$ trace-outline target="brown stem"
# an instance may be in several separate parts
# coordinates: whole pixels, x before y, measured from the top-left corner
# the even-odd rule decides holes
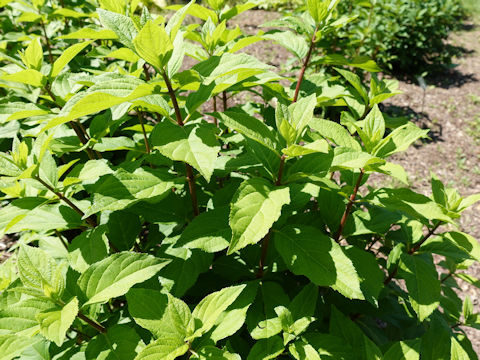
[[[186,171],[187,179],[194,215],[196,216],[199,214],[198,201],[196,193],[195,178],[193,172],[193,168],[187,163],[185,163],[186,167]],[[165,72],[162,72],[162,76],[166,84],[168,91],[170,97],[173,105],[176,118],[178,125],[183,127],[184,124],[180,110],[176,97],[175,92],[173,89],[169,79]]]
[[[67,251],[68,251],[68,243],[58,230],[54,230],[54,231],[56,235],[60,240]]]
[[[87,133],[85,129],[81,123],[79,122],[77,123],[73,121],[69,121],[69,125],[74,131],[81,142],[84,146],[88,141],[87,138],[89,138]],[[50,88],[50,85],[47,83],[44,88],[54,103],[61,109],[62,107],[57,102],[57,100]],[[85,150],[90,160],[96,159],[93,152],[92,149],[88,148],[85,149]],[[98,152],[96,152],[98,158],[102,158],[101,154]]]
[[[89,325],[94,328],[98,331],[102,333],[106,333],[106,328],[97,322],[89,318],[79,311],[77,315],[80,319],[84,321]]]
[[[47,35],[46,29],[43,20],[41,20],[40,23],[43,30],[44,35],[48,51],[49,55],[49,61],[52,66],[54,62],[52,53],[50,41]]]
[[[227,93],[228,92],[224,91],[222,93],[223,110],[224,111],[226,111],[228,108]]]
[[[439,221],[434,227],[429,230],[427,234],[408,251],[408,254],[413,255],[421,246],[424,242],[430,238],[442,223],[442,221]],[[394,269],[388,276],[384,281],[384,285],[387,285],[396,275],[398,271],[398,264]],[[445,279],[443,281],[447,279],[445,277]],[[447,278],[449,277],[448,275]]]
[[[150,81],[150,76],[148,67],[146,63],[143,66],[144,73],[145,75],[146,81]]]
[[[166,84],[170,98],[171,98],[172,104],[174,108],[176,118],[178,125],[183,126],[184,126],[183,120],[182,117],[178,103],[176,97],[175,92],[173,89],[169,79],[165,72],[162,72],[162,76]]]
[[[318,29],[318,27],[316,27],[310,43],[310,46],[307,55],[305,59],[298,79],[294,95],[293,102],[296,102],[298,98],[299,93],[301,84],[303,80],[305,72],[308,66],[313,50],[315,46],[315,35]]]
[[[283,174],[284,166],[286,158],[286,155],[282,155],[280,161],[279,170],[277,175],[277,179],[275,183],[276,186],[280,186],[281,184]]]
[[[266,257],[267,255],[269,242],[271,234],[270,230],[263,239],[261,249],[262,247],[261,257],[259,263],[259,267],[258,271],[256,275],[257,278],[262,278],[264,274],[264,268]]]
[[[418,242],[410,249],[408,253],[411,254],[415,253],[421,246],[424,242],[430,238],[442,223],[440,220],[434,227],[430,229],[428,233]]]
[[[139,121],[140,122],[143,134],[145,145],[146,150],[147,154],[150,154],[150,148],[147,136],[145,129],[143,118],[141,111],[137,111],[137,114]]]
[[[342,234],[345,225],[356,197],[359,188],[364,174],[364,169],[360,169],[360,174],[358,178],[352,193],[350,197],[344,213],[341,220],[340,225],[335,237],[335,241],[338,243]]]
[[[217,112],[217,107],[216,96],[213,96],[213,108],[214,112]],[[218,121],[216,117],[213,117],[214,122],[215,126],[218,126]]]
[[[199,210],[197,197],[196,193],[195,180],[193,172],[193,168],[189,164],[185,163],[186,167],[186,172],[189,189],[190,194],[191,198],[192,206],[194,213],[195,216],[199,215]]]
[[[449,272],[441,281],[442,284],[444,282],[451,277],[454,273],[453,272]]]
[[[38,176],[33,177],[38,181],[46,188],[50,191],[52,192],[69,206],[83,218],[86,214],[61,193],[57,191]],[[87,219],[86,217],[86,222],[92,227],[96,227],[97,225],[96,220],[92,217],[88,217]]]

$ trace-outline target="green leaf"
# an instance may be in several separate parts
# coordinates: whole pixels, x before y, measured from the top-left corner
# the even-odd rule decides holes
[[[316,360],[321,360],[320,356],[313,346],[300,341],[296,341],[296,342],[290,345],[289,348],[290,353],[294,356],[295,359],[299,360],[303,359]]]
[[[139,216],[134,214],[123,211],[110,213],[107,225],[108,227],[108,237],[115,248],[121,251],[126,250],[130,250],[135,244],[137,237],[139,237],[142,229],[142,225]]]
[[[229,223],[232,230],[232,237],[228,251],[228,255],[239,250],[250,244],[254,244],[261,240],[280,216],[282,207],[290,202],[289,187],[276,187],[266,180],[261,178],[253,178],[243,182],[238,189],[232,200]]]
[[[85,271],[80,277],[78,281],[78,285],[87,301],[84,305],[99,303],[104,303],[113,298],[123,295],[134,285],[142,282],[152,277],[162,268],[169,263],[168,261],[145,254],[125,252],[121,252],[112,255],[94,264]]]
[[[108,255],[108,240],[105,234],[106,230],[105,226],[99,226],[94,229],[87,230],[74,238],[68,246],[68,258],[70,266],[79,273],[83,273],[93,264],[107,257]]]
[[[420,358],[423,360],[451,360],[451,347],[452,339],[451,330],[447,324],[440,318],[435,315],[430,323],[427,331],[423,335],[421,341]]]
[[[294,274],[307,276],[313,283],[319,286],[329,286],[351,299],[366,299],[361,289],[361,280],[358,275],[353,263],[338,244],[332,239],[323,234],[320,230],[304,225],[299,225],[295,226],[287,226],[280,231],[275,233],[275,246],[288,267]]]
[[[37,314],[52,307],[53,303],[43,298],[26,297],[19,292],[12,291],[20,288],[12,286],[0,296],[0,333],[3,334],[14,333],[18,336],[31,336],[39,332],[39,324],[36,318]]]
[[[49,113],[48,109],[44,108],[32,103],[16,102],[10,102],[7,104],[0,104],[0,123],[4,123],[10,121],[23,119],[25,118],[48,114]]]
[[[373,155],[383,158],[385,158],[393,154],[404,151],[410,147],[414,142],[421,138],[426,138],[429,130],[425,130],[421,129],[413,123],[409,122],[409,123],[395,129],[381,141],[378,143],[372,151]]]
[[[333,121],[315,118],[312,118],[309,123],[310,127],[319,132],[320,135],[330,140],[339,146],[343,146],[360,152],[362,148],[356,139],[350,135],[346,128],[339,124]]]
[[[368,338],[356,324],[342,313],[333,305],[330,320],[330,334],[340,337],[345,343],[350,344],[356,355],[356,359],[363,360],[382,360],[382,353],[373,341]]]
[[[106,333],[102,333],[89,340],[88,344],[85,350],[85,359],[102,359],[131,360],[137,355],[144,346],[143,342],[135,329],[126,324],[117,324],[108,328]]]
[[[62,295],[65,285],[64,275],[61,271],[61,267],[57,265],[54,259],[41,249],[25,245],[21,245],[18,257],[18,264],[19,274],[23,284],[27,287],[29,287],[43,291],[46,296],[51,296],[58,297]]]
[[[331,167],[332,171],[337,170],[343,169],[347,169],[354,170],[364,168],[370,165],[379,165],[385,163],[385,160],[373,156],[365,152],[361,151],[356,151],[350,148],[344,147],[343,146],[334,148],[334,157],[332,161]]]
[[[92,40],[75,44],[64,50],[61,56],[54,61],[50,75],[53,78],[57,76],[70,61],[74,58],[86,47],[94,41]]]
[[[401,255],[400,270],[400,275],[405,279],[405,283],[408,290],[410,300],[413,308],[417,314],[421,322],[429,317],[432,313],[440,304],[440,294],[441,288],[437,272],[433,263],[425,261],[422,257],[415,255],[410,255],[405,253]]]
[[[324,358],[328,359],[330,358],[335,359],[350,360],[357,359],[357,352],[353,350],[349,343],[345,342],[345,341],[342,337],[334,336],[330,334],[321,333],[317,332],[311,332],[303,335],[303,338]]]
[[[30,42],[28,46],[23,53],[20,54],[22,60],[27,67],[31,69],[40,70],[42,66],[43,60],[43,51],[40,42],[40,38],[35,38]]]
[[[189,349],[189,345],[185,343],[183,339],[179,338],[173,338],[161,338],[151,343],[142,350],[135,358],[135,360],[172,360],[176,359],[186,353]]]
[[[6,335],[0,335],[0,360],[10,360],[15,358],[21,354],[24,349],[37,343],[41,340],[37,337],[31,337],[19,336],[15,334],[8,334]]]
[[[314,20],[316,24],[318,24],[322,22],[327,17],[329,8],[329,1],[327,0],[307,0],[307,9],[310,14]]]
[[[76,317],[78,312],[78,299],[75,297],[71,300],[60,309],[58,307],[51,310],[41,312],[36,315],[36,318],[40,325],[40,331],[43,336],[49,340],[55,342],[59,347],[63,344],[66,334]]]
[[[391,346],[388,350],[384,355],[383,360],[419,360],[420,343],[420,339],[414,339],[412,340],[400,341]]]
[[[381,141],[385,133],[385,122],[382,114],[377,105],[375,105],[370,111],[366,117],[364,122],[363,131],[365,132],[366,138],[362,139],[366,147],[369,151],[374,148],[375,145]]]
[[[136,49],[133,42],[138,33],[134,23],[129,17],[113,12],[101,9],[98,9],[97,12],[102,25],[108,29],[113,31],[117,35],[120,42],[124,45],[133,50]]]
[[[198,124],[188,124],[182,127],[171,123],[166,120],[154,127],[151,137],[152,145],[160,151],[165,156],[173,160],[186,162],[198,170],[205,179],[209,182],[214,169],[217,156],[220,150],[220,146],[216,138],[216,130],[213,125],[204,123]]]
[[[334,69],[341,74],[355,89],[358,93],[360,95],[361,95],[364,101],[364,105],[369,103],[368,94],[359,76],[352,72],[342,69],[338,68]]]
[[[193,334],[190,338],[198,337],[207,332],[214,326],[219,316],[233,303],[246,287],[246,285],[240,285],[224,288],[219,291],[210,294],[201,300],[199,304],[195,308],[192,313],[193,321],[190,325],[191,329],[193,326]]]
[[[451,340],[451,360],[468,360],[472,359],[468,353],[454,337],[452,337]]]
[[[263,360],[276,359],[284,350],[284,345],[282,340],[280,336],[276,336],[256,341],[248,355],[247,360]]]
[[[87,27],[81,29],[70,33],[70,34],[60,36],[56,39],[90,39],[94,40],[111,39],[117,39],[118,37],[114,31],[110,30],[99,30]]]
[[[174,178],[164,170],[158,170],[138,168],[132,173],[119,169],[113,174],[108,174],[103,176],[93,185],[87,186],[87,190],[93,193],[93,203],[85,213],[85,218],[100,211],[110,210],[113,211],[122,210],[142,200],[153,202],[157,202],[167,196],[171,188],[177,184],[178,179]]]
[[[171,39],[175,39],[178,32],[181,26],[183,21],[187,14],[189,9],[195,2],[195,0],[191,0],[191,1],[180,9],[176,11],[173,15],[169,20],[167,25],[165,29],[168,34],[169,34]]]
[[[228,221],[229,215],[228,207],[223,207],[221,208],[216,208],[207,212],[204,212],[194,218],[183,231],[176,245],[182,247],[189,249],[200,249],[206,252],[216,252],[221,251],[228,247],[232,234]]]
[[[297,157],[320,152],[321,153],[329,153],[329,146],[326,140],[321,139],[319,140],[315,140],[314,142],[306,144],[302,146],[298,145],[292,145],[287,148],[281,150],[286,155],[292,157]]]
[[[36,87],[44,87],[46,83],[46,78],[43,74],[36,70],[32,69],[28,69],[26,70],[22,70],[16,73],[12,74],[7,74],[0,77],[0,79],[8,81],[17,82],[29,85]]]
[[[298,35],[290,31],[275,31],[272,33],[268,33],[262,36],[266,39],[270,40],[282,46],[286,49],[300,60],[304,58],[308,52],[309,46],[304,36]]]
[[[251,139],[260,143],[278,154],[277,147],[278,142],[272,130],[260,120],[245,113],[237,112],[229,110],[222,113],[213,113],[212,115],[217,118],[229,128],[238,132]]]
[[[171,51],[173,50],[173,45],[169,36],[163,27],[164,26],[159,26],[152,21],[148,21],[138,34],[133,41],[137,53],[145,60],[159,70],[161,70],[167,63],[171,55]]]
[[[195,352],[195,354],[190,359],[211,360],[242,360],[238,354],[232,354],[226,350],[220,349],[214,346],[206,346]]]

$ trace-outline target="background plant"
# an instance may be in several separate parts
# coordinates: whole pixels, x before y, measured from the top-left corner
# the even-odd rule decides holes
[[[464,273],[480,256],[478,241],[454,227],[463,210],[480,200],[479,194],[464,198],[432,176],[432,194],[429,198],[410,189],[404,169],[387,159],[428,134],[409,121],[384,117],[377,105],[397,93],[395,82],[377,79],[378,66],[370,60],[356,61],[335,59],[335,77],[308,70],[322,64],[312,57],[322,39],[355,19],[350,15],[339,18],[335,12],[338,1],[306,1],[307,12],[268,24],[277,29],[247,37],[240,29],[228,27],[228,21],[254,5],[242,3],[232,7],[216,0],[178,7],[169,19],[151,14],[136,1],[107,1],[56,4],[39,0],[32,3],[2,1],[1,78],[1,129],[0,184],[4,205],[0,210],[1,233],[19,237],[11,258],[0,266],[0,359],[25,358],[60,359],[82,358],[161,359],[273,359],[477,358],[460,326],[480,327],[469,297],[462,301],[454,291],[462,280],[478,286],[479,281]],[[300,68],[295,77],[288,77],[240,50],[257,41],[275,41],[289,50]],[[372,173],[382,173],[406,184],[404,188],[372,188],[366,183]],[[372,71],[370,84],[364,84],[352,67]],[[335,122],[327,116],[330,106],[344,110]],[[201,19],[201,24],[182,25],[187,14]],[[258,99],[234,105],[227,101],[230,97]],[[185,56],[195,59],[193,66],[183,65]]]

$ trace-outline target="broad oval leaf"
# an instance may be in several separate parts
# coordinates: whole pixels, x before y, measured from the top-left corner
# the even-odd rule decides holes
[[[83,297],[87,300],[83,305],[99,303],[104,303],[111,299],[125,294],[134,285],[142,282],[152,277],[170,261],[145,254],[126,252],[121,252],[112,255],[99,262],[95,263],[86,271],[81,275],[78,281],[78,285]]]

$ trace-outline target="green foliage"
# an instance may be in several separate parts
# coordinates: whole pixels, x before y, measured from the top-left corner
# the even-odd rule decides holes
[[[398,93],[395,81],[377,79],[378,64],[368,58],[331,54],[318,61],[312,54],[324,40],[350,32],[353,16],[338,17],[338,9],[350,5],[348,1],[307,0],[304,13],[270,22],[270,30],[249,36],[227,22],[256,5],[252,2],[230,6],[220,0],[171,7],[172,16],[153,15],[138,1],[89,0],[84,2],[0,1],[0,124],[0,233],[17,239],[8,260],[0,265],[0,359],[249,359],[457,359],[476,358],[460,325],[479,328],[480,322],[469,297],[462,301],[454,292],[462,280],[480,288],[479,281],[465,272],[480,256],[479,242],[455,227],[462,212],[480,200],[479,194],[464,198],[433,175],[431,197],[410,190],[404,169],[388,159],[429,134],[414,124],[383,116],[379,103]],[[273,41],[285,47],[301,68],[296,79],[239,50],[259,41]],[[402,188],[368,187],[368,177],[376,172],[395,177],[406,185]],[[322,69],[334,64],[335,75],[312,73],[312,66]],[[368,85],[351,68],[372,72]],[[187,15],[200,20],[184,25]]]
[[[339,16],[353,14],[357,15],[357,19],[348,24],[337,32],[328,34],[321,44],[333,53],[339,48],[343,50],[347,49],[346,53],[352,59],[359,56],[366,56],[374,59],[383,69],[406,74],[419,75],[426,71],[433,72],[440,66],[451,66],[452,57],[458,54],[458,49],[444,43],[451,31],[458,29],[465,11],[460,0],[428,0],[422,1],[400,0],[372,0],[364,1],[349,0],[339,2]]]

